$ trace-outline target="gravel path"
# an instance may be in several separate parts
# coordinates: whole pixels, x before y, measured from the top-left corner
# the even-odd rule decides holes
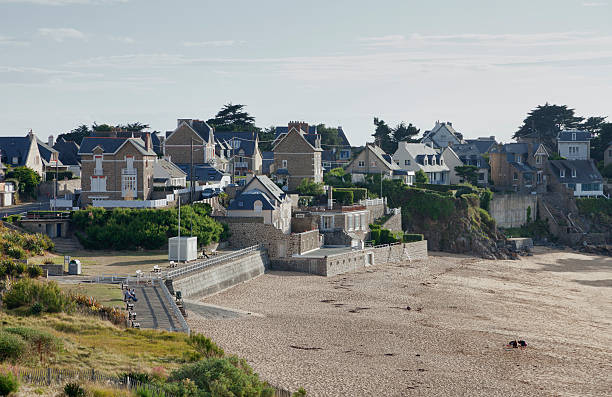
[[[453,396],[457,395],[504,396],[605,396],[612,388],[612,259],[569,252],[559,252],[541,249],[533,256],[517,261],[490,261],[458,256],[431,256],[428,260],[398,265],[379,265],[354,273],[327,278],[293,273],[273,272],[205,299],[203,303],[257,313],[262,316],[243,316],[232,319],[205,319],[191,312],[188,320],[192,329],[210,336],[228,352],[245,357],[263,379],[294,391],[302,385],[313,396]],[[527,349],[504,349],[505,343],[514,338],[527,340]]]

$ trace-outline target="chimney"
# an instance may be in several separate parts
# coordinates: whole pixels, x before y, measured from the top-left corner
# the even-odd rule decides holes
[[[295,127],[298,131],[302,131],[307,134],[309,133],[309,124],[305,122],[301,121],[290,121],[288,124],[288,130],[290,130]]]
[[[146,132],[144,136],[145,148],[146,151],[152,150],[152,146],[151,135],[149,132]]]
[[[28,135],[28,139],[29,137],[31,141],[32,140],[35,139],[35,135],[32,130],[31,128],[30,131],[29,130],[27,137]]]
[[[48,146],[53,147],[54,143],[54,139],[53,135],[50,135],[48,138]]]

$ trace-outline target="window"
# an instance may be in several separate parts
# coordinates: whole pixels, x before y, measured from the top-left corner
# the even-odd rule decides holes
[[[376,161],[372,161],[371,163],[371,167],[376,167]]]
[[[239,207],[244,207],[244,202],[243,201],[239,201],[238,204]]]
[[[326,168],[331,168],[331,162],[323,162],[323,167]]]
[[[94,175],[101,175],[103,174],[102,161],[102,156],[100,155],[96,155],[98,156],[94,156],[95,164]]]
[[[258,200],[257,199],[254,203],[254,211],[260,213],[258,212],[262,212],[262,205],[263,207],[262,201]]]
[[[570,183],[569,183],[566,185],[569,189],[576,190],[576,184]]]
[[[135,174],[127,174],[122,176],[122,197],[137,197],[137,178]]]
[[[404,164],[408,166],[412,165],[411,164],[411,160],[407,159],[409,160],[405,160]]]
[[[353,215],[349,215],[351,214],[347,215],[347,230],[349,230],[349,231],[354,229],[354,219]]]
[[[106,190],[106,177],[102,176],[91,176],[91,191],[94,192],[105,192]]]
[[[127,164],[127,168],[131,170],[132,169],[134,168],[134,160],[133,156],[127,156],[126,159]]]
[[[516,181],[518,180],[518,173],[515,172],[513,175],[513,180]]]
[[[445,165],[444,164],[443,158],[440,158],[439,160],[439,164],[441,165]]]
[[[537,174],[537,181],[538,185],[540,183],[542,183],[542,173],[540,170]]]
[[[356,230],[360,230],[360,215],[358,214],[354,216],[354,229]]]
[[[522,164],[522,156],[520,154],[516,154],[515,157],[515,161],[520,164],[521,162]]]
[[[340,153],[340,158],[343,159],[348,159],[350,156],[350,151],[348,150],[341,150]]]
[[[480,181],[484,181],[485,174],[483,173],[479,173],[478,176],[478,180]]]
[[[240,146],[240,141],[239,139],[233,138],[232,142],[232,146],[234,149],[238,149]]]
[[[334,219],[333,215],[331,216],[322,216],[321,219],[321,229],[324,230],[329,230],[333,229],[334,225]]]
[[[426,155],[424,158],[424,165],[428,165],[428,159]]]
[[[18,157],[13,157],[12,159],[12,163],[14,164],[18,164]]]
[[[560,171],[560,177],[563,178],[565,177],[565,171],[566,170],[562,169]]]
[[[572,179],[573,178],[577,177],[576,176],[576,169],[572,169],[571,172]]]
[[[576,141],[576,133],[572,133],[572,141]]]
[[[366,228],[367,223],[366,220],[366,214],[361,214],[360,217],[361,218],[360,221],[361,224],[364,231]]]
[[[539,155],[537,155],[536,158],[536,164],[541,164],[542,162],[542,157]]]
[[[365,161],[361,160],[359,160],[358,163],[358,167],[362,168],[365,167]]]
[[[282,160],[282,168],[287,168],[287,160]]]

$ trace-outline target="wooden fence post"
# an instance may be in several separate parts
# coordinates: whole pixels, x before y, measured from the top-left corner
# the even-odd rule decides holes
[[[51,369],[49,366],[47,369],[47,385],[50,386],[51,384]]]

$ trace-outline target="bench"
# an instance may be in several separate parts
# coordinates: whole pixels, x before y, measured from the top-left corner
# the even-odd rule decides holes
[[[132,328],[135,328],[140,329],[140,323],[136,322],[131,321],[133,322],[131,324]]]

